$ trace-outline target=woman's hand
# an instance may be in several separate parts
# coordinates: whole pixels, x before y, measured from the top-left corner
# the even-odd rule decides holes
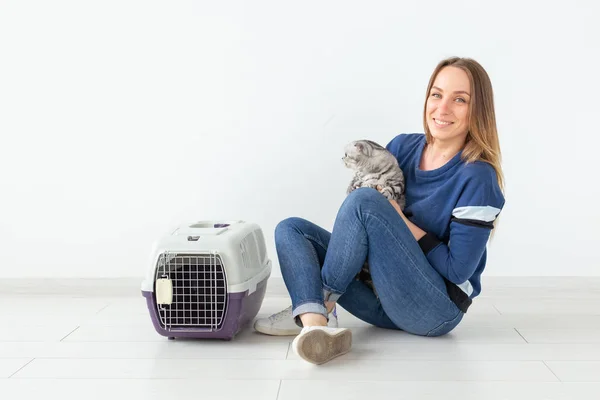
[[[388,199],[388,200],[404,221],[417,241],[425,236],[426,232],[421,229],[409,220],[408,219],[403,212],[400,207],[396,200]],[[381,192],[382,188],[378,184],[377,190]]]
[[[397,211],[400,215],[404,215],[396,200],[391,199],[387,199],[390,203]],[[380,192],[382,192],[383,188],[379,185],[377,185],[376,189]]]
[[[404,214],[396,200],[390,199],[389,201],[390,203],[403,218],[404,216]]]

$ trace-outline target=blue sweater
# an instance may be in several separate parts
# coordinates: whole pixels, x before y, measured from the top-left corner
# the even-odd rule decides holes
[[[406,204],[404,212],[408,219],[428,234],[418,242],[430,263],[444,278],[456,285],[471,298],[477,297],[481,290],[480,278],[486,264],[486,246],[495,220],[504,206],[505,200],[499,186],[494,168],[487,163],[479,161],[467,164],[460,159],[461,152],[440,168],[429,171],[418,169],[425,142],[425,134],[399,134],[387,145],[387,149],[397,158],[406,180]]]

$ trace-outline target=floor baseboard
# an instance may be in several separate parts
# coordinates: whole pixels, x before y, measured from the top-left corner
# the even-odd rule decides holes
[[[98,297],[107,296],[113,297],[141,295],[141,288],[142,278],[128,278],[14,278],[0,279],[0,296],[13,295],[55,295],[88,296]],[[573,276],[561,277],[554,276],[548,277],[513,277],[482,277],[482,289],[489,289],[520,289],[533,288],[550,290],[555,288],[591,291],[600,295],[600,277],[595,276],[585,277]],[[283,296],[287,295],[286,286],[281,277],[271,277],[268,282],[267,295]]]

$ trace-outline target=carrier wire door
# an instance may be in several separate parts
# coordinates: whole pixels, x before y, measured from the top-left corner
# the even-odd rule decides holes
[[[258,224],[244,221],[202,220],[180,224],[154,241],[148,261],[148,268],[141,286],[153,327],[160,335],[173,339],[177,338],[218,339],[230,340],[244,328],[248,327],[260,309],[273,265],[267,255],[263,232]]]
[[[160,254],[155,281],[170,280],[172,285],[172,298],[170,304],[157,304],[157,310],[162,327],[168,330],[191,327],[212,330],[221,329],[227,309],[227,283],[226,276],[220,256],[214,253],[194,254],[167,253]]]

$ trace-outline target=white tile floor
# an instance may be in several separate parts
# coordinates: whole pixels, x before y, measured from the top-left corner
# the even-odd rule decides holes
[[[516,399],[539,400],[600,398],[600,278],[484,279],[484,293],[476,301],[461,325],[449,335],[438,338],[424,338],[368,326],[343,310],[339,311],[340,325],[353,328],[354,344],[350,353],[320,367],[302,362],[290,349],[291,337],[269,337],[253,332],[249,327],[231,342],[213,341],[168,341],[154,331],[137,281],[42,281],[0,281],[0,392],[3,399],[37,399],[59,394],[62,399],[223,399],[300,400],[308,397],[350,399]],[[273,278],[258,318],[280,310],[289,304],[280,278]]]

